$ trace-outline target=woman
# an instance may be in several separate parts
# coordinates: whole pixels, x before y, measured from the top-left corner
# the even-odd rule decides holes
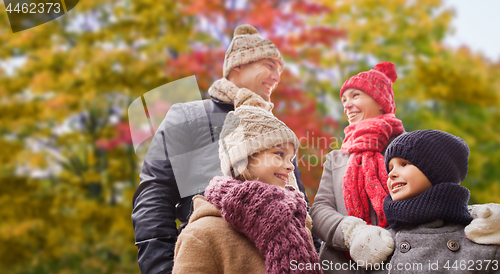
[[[349,125],[345,130],[346,135],[341,150],[334,150],[327,155],[321,182],[311,210],[313,222],[313,233],[324,241],[320,254],[320,261],[327,260],[343,270],[349,270],[349,259],[360,260],[370,263],[384,261],[393,251],[393,241],[389,232],[382,228],[387,225],[383,209],[383,202],[388,193],[386,185],[387,173],[385,169],[383,153],[390,142],[404,131],[402,122],[395,117],[394,93],[391,85],[397,78],[394,65],[389,62],[382,62],[369,71],[359,73],[346,81],[340,91],[340,96]]]

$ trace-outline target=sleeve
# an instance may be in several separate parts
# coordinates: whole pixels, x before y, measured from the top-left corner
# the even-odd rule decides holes
[[[342,185],[342,175],[334,169],[332,169],[332,165],[331,154],[329,154],[324,164],[324,168],[318,191],[315,197],[313,205],[311,209],[311,216],[313,220],[313,226],[312,233],[329,245],[340,250],[347,250],[345,245],[344,238],[340,224],[345,216],[337,211],[336,198],[334,188],[335,184],[339,184]]]
[[[179,237],[175,249],[175,263],[172,274],[181,273],[197,274],[218,273],[218,265],[216,260],[212,255],[210,246],[204,241],[193,235],[196,233],[191,233],[185,230],[184,230]]]
[[[299,170],[296,158],[295,158],[293,163],[295,168],[294,170],[294,174],[297,181],[297,185],[300,191],[304,194],[304,198],[306,202],[308,213],[310,210],[310,208],[308,196],[304,186],[302,182],[300,169]],[[314,247],[318,253],[321,246],[321,240],[319,239],[314,235],[312,235],[313,239]]]
[[[307,209],[309,212],[309,200],[304,186],[302,182],[300,169],[299,170],[296,158],[295,158],[293,162],[294,168],[295,166],[294,173],[297,183],[297,185],[299,189],[304,195],[307,205]]]
[[[147,154],[140,175],[141,182],[134,195],[133,200],[133,204],[132,219],[136,243],[135,243],[138,248],[138,263],[142,273],[170,273],[173,265],[174,249],[178,233],[176,225],[175,205],[180,201],[180,196],[165,143],[165,134],[164,130],[169,119],[168,113],[167,116],[159,127],[154,136]],[[169,114],[173,113],[172,108]]]

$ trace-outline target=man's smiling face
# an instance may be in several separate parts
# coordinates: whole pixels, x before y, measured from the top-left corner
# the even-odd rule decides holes
[[[280,77],[282,70],[280,63],[273,59],[267,58],[233,68],[228,78],[233,83],[240,88],[246,88],[261,96],[266,101],[270,102],[270,97],[280,81]]]

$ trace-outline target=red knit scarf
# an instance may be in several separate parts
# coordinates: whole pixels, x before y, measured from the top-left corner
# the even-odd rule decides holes
[[[388,194],[387,181],[388,177],[384,162],[384,158],[381,153],[387,145],[388,141],[391,136],[396,136],[404,132],[402,121],[396,118],[394,114],[385,114],[374,118],[366,119],[360,122],[354,123],[345,128],[344,132],[346,136],[343,142],[341,150],[344,154],[350,154],[347,168],[343,178],[344,201],[348,215],[357,217],[362,219],[369,223],[374,223],[370,218],[369,200],[379,219],[379,226],[384,227],[388,225],[384,214],[383,205],[384,199]]]
[[[266,274],[296,273],[291,268],[290,262],[294,261],[305,266],[319,264],[319,258],[312,243],[312,239],[306,228],[306,203],[301,192],[290,186],[283,188],[271,185],[258,181],[248,181],[242,182],[227,176],[216,176],[211,181],[205,191],[204,195],[208,201],[219,208],[222,216],[235,230],[247,236],[256,246],[259,252],[265,259]],[[312,274],[321,273],[320,269],[299,272]]]

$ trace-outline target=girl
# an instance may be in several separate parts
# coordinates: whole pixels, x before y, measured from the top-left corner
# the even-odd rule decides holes
[[[269,112],[257,107],[241,106],[228,114],[221,133],[219,155],[223,177],[214,177],[205,191],[204,196],[193,197],[194,210],[187,226],[179,236],[175,249],[173,273],[290,273],[297,270],[307,273],[321,273],[318,257],[313,246],[310,232],[311,222],[307,214],[305,201],[302,194],[296,190],[292,162],[298,149],[299,141],[291,130]]]

